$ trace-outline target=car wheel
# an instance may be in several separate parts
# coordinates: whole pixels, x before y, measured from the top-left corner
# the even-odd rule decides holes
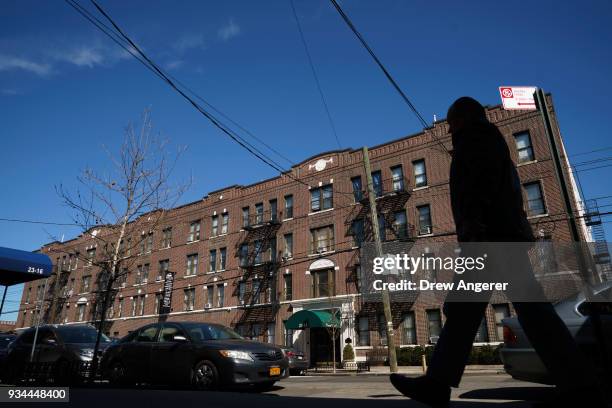
[[[121,387],[125,387],[129,386],[129,383],[125,366],[119,361],[115,361],[111,366],[109,370],[109,381],[111,385]]]
[[[268,382],[264,382],[255,384],[255,390],[259,392],[264,392],[272,390],[274,386],[276,381],[266,381]]]
[[[192,387],[202,390],[210,390],[215,389],[218,385],[219,377],[218,372],[214,364],[207,360],[202,360],[196,364],[192,370],[191,375],[191,383]]]

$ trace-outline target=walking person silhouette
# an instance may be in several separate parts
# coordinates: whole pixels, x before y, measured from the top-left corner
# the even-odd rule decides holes
[[[453,154],[450,172],[450,185],[451,205],[459,243],[474,242],[490,243],[495,242],[530,242],[535,240],[524,209],[520,181],[506,142],[497,127],[488,121],[483,105],[471,97],[461,97],[450,106],[447,117],[453,145]],[[557,396],[552,406],[604,406],[596,381],[595,375],[588,361],[583,357],[570,333],[549,302],[512,301],[517,315],[529,340],[557,385]],[[391,374],[390,380],[397,390],[406,396],[434,407],[448,407],[450,399],[451,387],[458,387],[476,334],[486,310],[488,299],[479,297],[475,302],[451,302],[448,297],[443,308],[446,320],[436,345],[428,370],[424,376],[411,378],[398,374]]]

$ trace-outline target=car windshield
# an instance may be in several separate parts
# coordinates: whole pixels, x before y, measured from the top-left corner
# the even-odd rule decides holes
[[[197,342],[207,340],[217,340],[238,339],[242,339],[244,338],[231,329],[223,326],[203,324],[184,324],[185,328],[192,339]]]
[[[59,327],[55,329],[64,343],[95,343],[96,341],[97,332],[94,328],[90,327]],[[102,343],[109,343],[110,339],[106,335],[102,334],[100,341]]]

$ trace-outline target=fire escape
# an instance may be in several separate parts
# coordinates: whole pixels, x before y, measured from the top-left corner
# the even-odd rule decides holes
[[[46,300],[50,306],[45,310],[42,321],[50,323],[62,323],[62,319],[64,310],[67,300],[72,294],[68,287],[68,283],[70,274],[70,264],[62,260],[63,261],[54,266],[51,279],[48,285],[46,296]]]
[[[400,180],[384,180],[379,184],[374,183],[374,191],[376,195],[376,208],[379,220],[379,231],[384,249],[394,250],[393,246],[403,250],[414,243],[415,231],[414,225],[408,223],[405,206],[411,195],[407,188],[407,181],[405,177]],[[356,318],[368,316],[370,329],[378,327],[378,316],[384,314],[380,294],[367,294],[359,288],[361,271],[362,243],[374,242],[374,232],[371,217],[367,190],[360,193],[358,203],[351,210],[345,220],[345,236],[353,236],[354,246],[359,247],[359,251],[354,252],[346,268],[351,272],[348,276],[346,282],[347,286],[354,285],[353,289],[363,294],[359,298],[360,313]],[[391,305],[394,328],[400,324],[403,313],[410,310],[414,302],[412,298],[399,293],[392,293],[391,298]]]
[[[585,223],[588,228],[590,228],[594,243],[591,252],[596,265],[597,265],[601,276],[605,276],[608,280],[612,280],[612,267],[610,254],[603,227],[601,217],[597,200],[593,199],[584,201],[585,213]]]
[[[236,246],[236,253],[242,273],[240,280],[234,282],[233,296],[238,297],[238,312],[232,323],[232,327],[238,327],[246,333],[256,337],[263,333],[254,333],[254,327],[260,327],[262,331],[270,324],[275,322],[280,305],[277,290],[277,277],[280,264],[279,254],[277,248],[277,233],[281,225],[281,212],[274,210],[266,212],[260,211],[243,219],[243,233]]]

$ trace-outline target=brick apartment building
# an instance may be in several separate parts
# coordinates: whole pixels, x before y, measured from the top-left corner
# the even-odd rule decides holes
[[[235,185],[210,193],[200,200],[169,210],[156,229],[130,238],[143,244],[134,256],[135,266],[117,287],[105,330],[110,336],[123,336],[143,325],[161,319],[158,313],[166,271],[175,272],[172,307],[167,319],[217,322],[234,328],[245,336],[280,344],[292,344],[315,361],[329,360],[331,339],[327,329],[286,330],[283,323],[294,313],[303,310],[335,311],[342,317],[336,353],[348,338],[352,340],[358,359],[363,359],[367,351],[382,344],[382,307],[364,301],[358,293],[360,241],[371,240],[365,191],[366,182],[361,150],[346,149],[318,154],[292,167],[289,173],[247,186]],[[448,181],[451,144],[446,121],[439,121],[420,133],[371,147],[369,151],[384,239],[429,242],[456,241],[450,206]],[[571,241],[570,233],[541,117],[537,111],[507,111],[496,105],[487,109],[488,118],[498,126],[506,139],[524,187],[526,209],[536,235],[555,241]],[[90,265],[96,256],[96,234],[103,234],[104,226],[66,242],[51,242],[40,249],[55,261],[56,273],[49,281],[47,296],[43,293],[44,281],[25,284],[17,324],[18,329],[34,325],[42,308],[42,321],[54,323],[92,322],[96,303],[96,267]],[[426,344],[440,331],[444,317],[439,303],[419,302],[393,306],[394,324],[401,345]],[[500,342],[500,319],[513,313],[510,304],[491,304],[475,342]],[[563,147],[552,102],[548,96],[558,144]],[[570,189],[575,184],[567,174]]]

